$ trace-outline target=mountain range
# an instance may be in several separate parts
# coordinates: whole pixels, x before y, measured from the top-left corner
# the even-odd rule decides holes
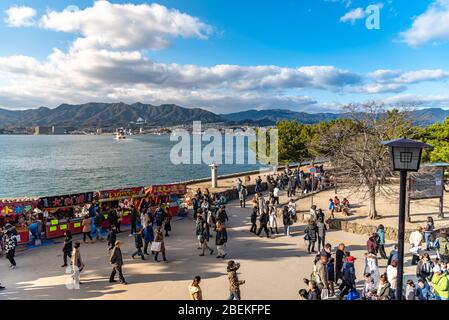
[[[228,114],[217,114],[198,108],[186,108],[171,104],[166,104],[158,106],[140,103],[129,104],[121,103],[87,103],[78,105],[63,104],[53,109],[42,107],[37,109],[21,110],[14,110],[0,109],[0,128],[15,127],[50,126],[57,126],[83,128],[92,127],[114,127],[127,126],[130,122],[134,122],[141,118],[145,120],[148,126],[169,126],[185,124],[190,124],[194,121],[201,121],[205,123],[225,123],[231,125],[250,125],[267,126],[272,125],[281,120],[296,120],[305,124],[312,124],[347,117],[345,113],[313,113],[299,112],[283,109],[259,110],[250,110]],[[449,115],[449,110],[436,108],[413,110],[413,116],[421,126],[443,121]]]

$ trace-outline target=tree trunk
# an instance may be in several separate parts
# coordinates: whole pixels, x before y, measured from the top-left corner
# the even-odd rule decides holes
[[[370,186],[369,197],[370,202],[369,209],[369,218],[373,220],[377,218],[376,201],[376,188],[377,187],[373,186],[371,188]]]

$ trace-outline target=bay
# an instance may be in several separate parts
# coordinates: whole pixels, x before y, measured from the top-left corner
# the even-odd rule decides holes
[[[170,141],[170,137],[165,135],[160,136],[146,135],[129,137],[125,140],[115,140],[113,136],[77,135],[22,136],[18,135],[0,135],[0,198],[8,198],[58,195],[135,186],[146,186],[154,184],[164,184],[210,177],[210,169],[207,164],[195,165],[174,165],[170,160],[170,151],[175,142]],[[220,165],[218,172],[222,175],[259,169],[259,165],[251,164]],[[237,153],[242,152],[246,154],[246,150],[233,150]]]

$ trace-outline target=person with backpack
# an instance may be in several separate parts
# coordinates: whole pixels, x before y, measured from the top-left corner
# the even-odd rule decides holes
[[[66,230],[64,234],[65,236],[64,241],[64,245],[62,250],[63,252],[63,265],[60,267],[66,267],[68,266],[67,261],[67,257],[71,258],[71,254],[73,249],[72,242],[72,234],[70,230]]]
[[[311,253],[315,253],[315,244],[317,240],[317,227],[314,221],[315,220],[309,220],[308,224],[304,231],[305,234],[304,239],[309,242],[308,243],[308,248],[307,250],[309,254]]]
[[[449,261],[449,243],[448,239],[447,232],[446,230],[443,230],[440,234],[437,239],[438,244],[438,248],[437,252],[440,260],[443,263],[448,263]]]
[[[227,254],[224,249],[228,240],[227,230],[226,229],[224,225],[219,222],[217,222],[216,235],[216,236],[217,258],[221,258],[224,259]]]
[[[339,288],[340,290],[339,300],[343,300],[344,297],[350,292],[354,289],[356,288],[356,276],[354,264],[356,258],[352,256],[348,256],[346,260],[343,265],[342,271],[343,281]]]

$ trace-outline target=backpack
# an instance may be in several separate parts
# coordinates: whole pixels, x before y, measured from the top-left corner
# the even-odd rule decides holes
[[[448,239],[444,237],[440,237],[439,240],[439,246],[438,251],[441,256],[449,256],[449,243]]]

